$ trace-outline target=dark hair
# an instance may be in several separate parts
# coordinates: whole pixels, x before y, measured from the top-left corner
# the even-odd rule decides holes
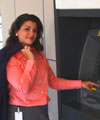
[[[34,45],[34,48],[38,51],[42,51],[43,50],[43,46],[40,42],[40,38],[42,37],[43,30],[43,26],[39,18],[36,16],[32,14],[23,14],[18,17],[16,19],[12,24],[9,32],[9,37],[7,38],[6,45],[7,46],[14,43],[18,42],[18,36],[17,38],[16,33],[25,22],[28,21],[36,22],[37,26],[37,37],[35,41],[32,45],[33,47]]]

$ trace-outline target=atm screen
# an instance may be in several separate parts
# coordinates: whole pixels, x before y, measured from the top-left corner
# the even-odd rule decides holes
[[[96,30],[89,30],[87,37],[82,53],[80,65],[79,72],[79,79],[84,80],[90,80],[97,83],[100,83],[100,30],[98,29],[94,29]],[[84,89],[81,90],[81,102],[84,104],[88,105],[97,109],[100,109],[100,88],[95,88],[95,89],[91,91],[93,92],[90,92]]]

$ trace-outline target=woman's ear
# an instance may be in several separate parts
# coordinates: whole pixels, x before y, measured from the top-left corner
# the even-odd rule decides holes
[[[15,35],[18,36],[17,32]]]
[[[18,36],[18,31],[16,31],[15,34],[15,36]]]

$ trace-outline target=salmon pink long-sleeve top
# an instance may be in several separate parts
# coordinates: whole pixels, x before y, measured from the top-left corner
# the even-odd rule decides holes
[[[49,65],[47,60],[43,52],[37,52],[35,48],[32,48],[32,53],[33,53],[35,58],[34,60],[30,60],[26,58],[22,52],[20,51],[13,55],[8,62],[7,67],[6,65],[8,83],[9,95],[10,101],[9,99],[9,104],[13,105],[26,106],[36,106],[43,105],[47,104],[50,99],[48,96],[48,86],[55,89],[59,90],[68,89],[76,89],[81,88],[81,80],[69,80],[55,77],[55,76]]]

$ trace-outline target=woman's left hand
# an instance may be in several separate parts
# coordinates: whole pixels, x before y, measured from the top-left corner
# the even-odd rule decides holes
[[[82,81],[82,88],[84,88],[90,91],[92,91],[91,87],[94,86],[100,87],[100,84],[97,84],[91,81]]]

